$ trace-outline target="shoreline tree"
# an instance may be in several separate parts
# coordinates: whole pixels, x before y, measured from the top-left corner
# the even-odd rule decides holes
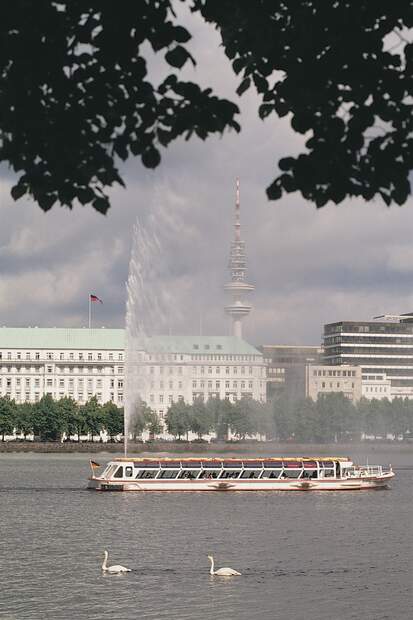
[[[14,429],[15,417],[15,413],[16,409],[15,406],[14,401],[10,401],[10,399],[6,397],[0,397],[0,433],[2,437],[2,442],[6,441],[5,440],[5,435],[12,434]]]

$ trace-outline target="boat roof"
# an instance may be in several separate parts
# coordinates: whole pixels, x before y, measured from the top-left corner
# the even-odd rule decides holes
[[[335,461],[346,462],[352,460],[348,457],[327,456],[309,457],[310,456],[302,457],[303,456],[285,457],[281,456],[277,457],[266,457],[264,456],[243,458],[242,456],[238,457],[188,457],[157,457],[156,456],[143,458],[137,457],[117,457],[113,459],[113,461],[120,462],[148,463],[152,463],[156,461],[161,462],[173,462],[180,463],[181,461],[190,462],[223,462],[221,461],[230,462],[255,462],[259,461],[272,462],[272,461],[277,462],[283,461],[287,462],[308,461]]]

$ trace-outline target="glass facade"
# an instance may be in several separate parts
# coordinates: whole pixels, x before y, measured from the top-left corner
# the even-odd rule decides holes
[[[407,319],[396,322],[360,322],[350,321],[324,325],[324,363],[330,365],[357,365],[362,367],[362,372],[386,374],[394,387],[413,387],[413,322]]]

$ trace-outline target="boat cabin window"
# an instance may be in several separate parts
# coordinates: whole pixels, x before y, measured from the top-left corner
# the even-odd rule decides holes
[[[217,479],[221,471],[220,469],[214,469],[216,470],[209,469],[205,470],[205,468],[201,473],[199,477],[199,478],[204,479]]]
[[[133,470],[132,466],[126,466],[125,469],[125,476],[128,477],[132,477],[133,471]]]
[[[245,479],[256,479],[260,477],[261,471],[262,470],[257,470],[247,469],[242,472],[240,478]]]
[[[320,476],[324,478],[331,477],[335,477],[335,463],[332,461],[322,461],[320,464]]]
[[[313,478],[317,478],[317,469],[311,469],[305,468],[302,475],[302,478],[307,479]]]
[[[282,469],[283,467],[283,462],[281,461],[271,461],[269,462],[264,462],[264,468],[273,470],[276,469]]]
[[[204,469],[219,469],[219,471],[222,467],[222,463],[220,462],[203,462],[202,465]]]
[[[165,469],[160,472],[157,479],[174,479],[178,476],[179,470],[175,469],[176,470],[169,469]]]
[[[155,469],[149,470],[141,469],[141,471],[140,469],[135,477],[135,479],[151,479],[155,478],[159,470]]]
[[[185,462],[183,461],[181,465],[182,465],[182,469],[189,470],[201,469],[201,463],[197,461],[193,461]]]
[[[220,479],[232,478],[230,479],[233,479],[238,478],[240,474],[240,471],[234,470],[224,470],[221,472]]]
[[[117,467],[117,465],[110,464],[103,472],[102,475],[103,478],[110,478],[116,469]]]
[[[123,466],[119,466],[115,473],[114,474],[113,478],[123,478]]]
[[[294,469],[290,468],[292,469],[284,469],[283,473],[282,474],[282,478],[295,479],[301,478],[300,477],[302,473],[302,469]]]
[[[181,479],[196,479],[198,476],[200,472],[200,470],[183,470],[179,473],[178,478]]]
[[[263,479],[277,479],[280,477],[282,469],[272,470],[265,469],[262,476]]]
[[[244,468],[247,469],[261,469],[262,467],[262,462],[260,461],[249,461],[251,462],[246,461],[245,463],[244,461]]]

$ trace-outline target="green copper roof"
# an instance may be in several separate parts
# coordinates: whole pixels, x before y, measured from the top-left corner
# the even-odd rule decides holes
[[[78,328],[18,328],[0,327],[0,349],[8,349],[107,349],[124,349],[124,329],[110,329],[102,328],[98,329]]]
[[[104,328],[95,329],[81,328],[18,328],[0,327],[0,349],[80,349],[125,350],[125,330]],[[241,339],[225,336],[155,336],[147,339],[146,348],[148,352],[159,353],[208,354],[263,355],[256,348]]]
[[[257,349],[243,340],[235,337],[221,336],[155,336],[148,339],[147,348],[148,352],[160,353],[169,352],[192,354],[228,354],[263,355]]]

